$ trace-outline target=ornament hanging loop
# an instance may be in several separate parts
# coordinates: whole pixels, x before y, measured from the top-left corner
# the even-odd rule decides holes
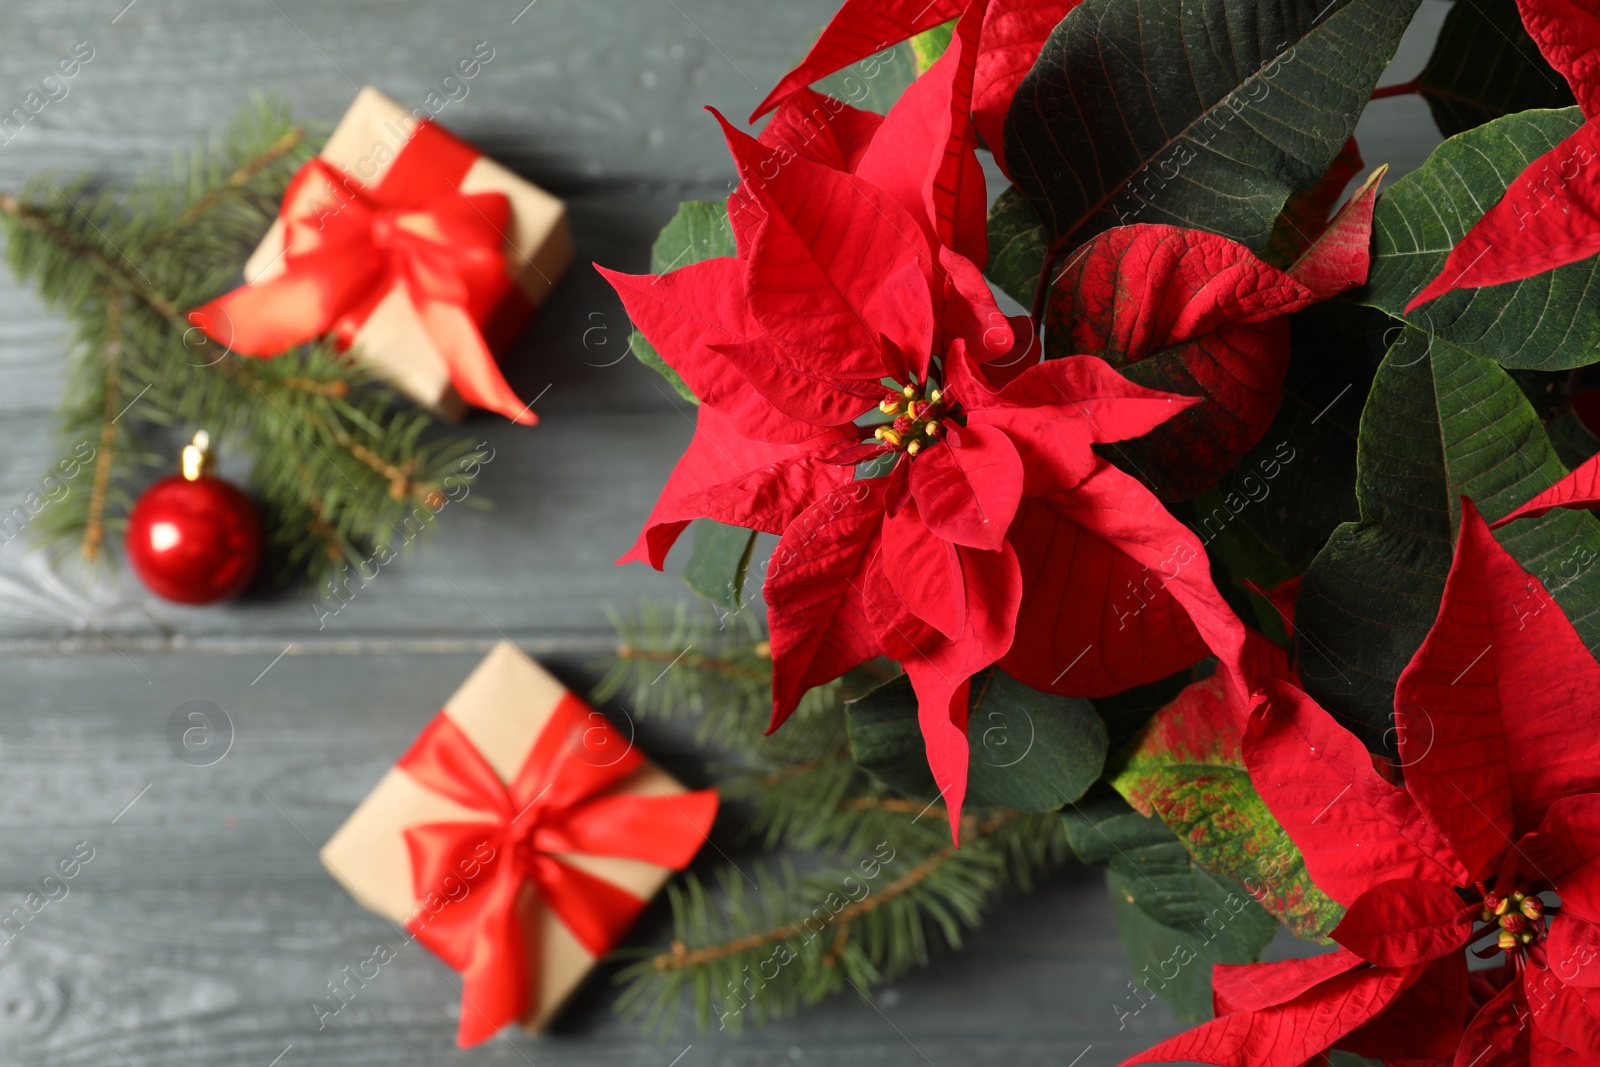
[[[210,447],[210,437],[206,430],[202,429],[195,432],[191,443],[182,449],[181,462],[182,477],[188,481],[196,481],[209,473],[214,461]]]

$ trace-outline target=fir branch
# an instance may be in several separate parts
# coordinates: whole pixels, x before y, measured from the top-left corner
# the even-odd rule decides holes
[[[304,491],[305,502],[309,515],[306,526],[322,543],[330,562],[336,562],[351,554],[350,549],[324,517],[324,505],[311,487],[310,473],[302,462],[297,468]]]
[[[29,532],[56,552],[69,543],[95,558],[152,470],[171,469],[175,438],[199,426],[210,430],[219,450],[252,456],[251,488],[273,539],[273,556],[285,577],[296,571],[317,583],[364,555],[432,533],[432,516],[446,503],[445,486],[470,486],[484,457],[463,440],[435,437],[432,417],[398,400],[358,364],[320,343],[264,361],[212,346],[192,347],[200,336],[183,314],[234,285],[240,264],[275,218],[284,187],[315,149],[307,132],[276,107],[262,101],[220,136],[177,159],[168,175],[145,179],[126,192],[40,179],[17,195],[0,194],[0,225],[8,234],[6,256],[16,275],[34,282],[45,301],[65,311],[76,327],[59,427],[64,443],[87,459],[91,442],[98,442],[92,485],[55,503],[36,517]]]
[[[675,941],[670,952],[659,954],[652,958],[651,965],[656,971],[670,971],[694,967],[785,941],[804,934],[798,922],[792,921],[761,933],[751,934],[718,944],[706,945],[691,951],[680,941]],[[867,915],[914,889],[944,865],[960,854],[960,847],[951,844],[926,858],[887,886],[880,894],[867,896],[846,906],[829,918],[829,924],[840,926],[841,939],[852,921],[861,916]],[[990,835],[1020,813],[1003,812],[980,824],[966,826],[969,841]],[[885,809],[907,814],[919,811],[915,806],[896,807]],[[830,948],[830,958],[836,958],[838,953]]]
[[[323,382],[308,378],[289,377],[282,380],[282,385],[287,388],[298,390],[329,399],[343,399],[349,395],[349,383],[341,380]]]
[[[770,669],[762,670],[699,653],[671,656],[667,649],[642,649],[623,642],[616,648],[617,659],[625,661],[635,660],[658,663],[681,664],[688,669],[707,671],[728,677],[763,683],[770,677]],[[763,646],[757,645],[755,652],[756,656],[770,659],[770,647],[763,651]]]
[[[675,932],[669,949],[640,954],[617,977],[625,986],[618,1009],[662,1033],[670,1028],[687,998],[698,1028],[740,1029],[746,1022],[764,1023],[851,986],[862,992],[927,963],[937,948],[956,948],[1006,890],[1026,888],[1040,874],[1059,865],[1067,855],[1063,825],[1057,816],[994,813],[970,825],[959,850],[943,834],[932,837],[942,843],[922,849],[890,837],[852,862],[840,862],[801,876],[790,863],[750,865],[747,872],[755,888],[732,870],[723,870],[711,886],[691,874],[669,889]],[[891,869],[901,872],[880,887],[874,884]],[[901,829],[909,828],[914,816],[900,815]]]
[[[620,640],[617,657],[593,694],[598,702],[624,696],[636,714],[697,718],[696,740],[734,750],[747,749],[804,751],[807,757],[833,752],[843,744],[842,734],[825,725],[844,691],[837,682],[809,691],[781,730],[769,739],[763,740],[772,718],[771,652],[753,612],[694,610],[682,602],[666,607],[646,603],[632,613],[610,612]]]
[[[259,154],[238,168],[219,185],[185,210],[176,218],[144,239],[141,248],[146,249],[172,234],[194,223],[215,208],[278,160],[299,147],[306,138],[306,131],[298,126],[293,126]]]
[[[35,232],[86,262],[114,289],[137,297],[166,319],[175,323],[183,318],[170,299],[134,278],[115,263],[99,249],[37,207],[25,204],[12,194],[0,192],[0,213],[12,219],[20,226]]]
[[[792,779],[807,775],[825,766],[849,760],[851,756],[850,749],[846,747],[834,753],[799,763],[783,766],[760,777],[757,782],[762,789],[770,789],[779,786]]]
[[[1026,889],[1068,857],[1064,825],[1058,815],[975,809],[964,814],[960,849],[951,843],[944,806],[892,794],[851,759],[841,705],[844,694],[877,679],[849,678],[812,692],[792,720],[768,738],[759,735],[772,699],[760,630],[693,612],[681,604],[669,610],[646,604],[635,614],[614,616],[627,654],[614,665],[599,696],[614,695],[632,686],[642,714],[701,717],[701,736],[709,734],[737,758],[740,770],[718,785],[729,807],[748,811],[745,837],[776,854],[776,859],[721,867],[708,882],[692,872],[668,888],[675,928],[666,948],[625,951],[618,1008],[664,1033],[687,1002],[699,1027],[735,1028],[776,1018],[851,985],[861,992],[927,962],[935,948],[954,948],[1006,891]],[[807,873],[797,871],[795,857],[806,859]]]

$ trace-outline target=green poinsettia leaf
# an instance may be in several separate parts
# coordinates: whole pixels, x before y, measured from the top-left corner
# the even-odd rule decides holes
[[[1202,532],[1202,542],[1213,564],[1213,574],[1219,567],[1232,581],[1232,586],[1222,582],[1218,589],[1229,599],[1248,603],[1255,616],[1252,624],[1272,640],[1286,646],[1289,640],[1285,622],[1270,599],[1253,591],[1251,586],[1267,591],[1296,576],[1296,572],[1241,519],[1252,507],[1269,499],[1271,483],[1265,476],[1246,471],[1239,483],[1262,492],[1260,497],[1242,496],[1237,493],[1214,488],[1203,493],[1191,503]],[[1276,467],[1281,476],[1284,466],[1280,463]],[[1240,615],[1249,620],[1247,612],[1239,611]]]
[[[1562,462],[1569,467],[1576,467],[1600,451],[1600,438],[1593,433],[1572,408],[1566,408],[1546,425],[1553,446]]]
[[[725,202],[687,201],[680,204],[673,217],[660,232],[652,247],[651,274],[662,274],[689,264],[713,258],[736,255],[736,245],[729,221]],[[678,374],[662,358],[643,334],[635,330],[630,337],[630,351],[639,362],[662,376],[680,396],[692,403],[699,404],[698,399]]]
[[[1382,334],[1393,321],[1379,312],[1336,299],[1309,308],[1291,318],[1292,348],[1281,404],[1271,428],[1218,487],[1224,494],[1225,511],[1200,514],[1202,538],[1225,527],[1235,515],[1296,572],[1302,572],[1339,524],[1360,518],[1355,496],[1356,436],[1363,405],[1382,354]]]
[[[1565,79],[1550,66],[1524,28],[1516,0],[1475,0],[1454,4],[1443,23],[1430,60],[1414,84],[1428,104],[1441,134],[1450,137],[1508,114],[1537,109],[1565,108],[1576,103]]]
[[[684,572],[685,581],[697,593],[721,605],[736,608],[742,604],[744,586],[756,539],[756,532],[707,519],[699,519],[694,524],[694,542],[692,554]]]
[[[1457,136],[1437,148],[1421,168],[1403,178],[1379,198],[1375,213],[1373,257],[1367,288],[1360,293],[1370,303],[1469,352],[1513,368],[1565,370],[1600,360],[1600,257],[1592,257],[1519,282],[1452,292],[1404,316],[1405,305],[1440,272],[1451,249],[1502,195],[1510,181],[1579,127],[1583,119],[1577,108],[1509,115]]]
[[[988,217],[988,263],[985,273],[990,280],[1025,308],[1032,307],[1046,255],[1047,241],[1042,221],[1033,205],[1013,186],[1003,191],[991,206]]]
[[[1120,1022],[1141,1012],[1143,998],[1136,990],[1151,990],[1166,1000],[1179,1020],[1192,1023],[1207,1021],[1213,1016],[1211,975],[1213,965],[1253,963],[1277,931],[1277,922],[1239,887],[1212,875],[1197,866],[1190,867],[1193,892],[1188,908],[1196,917],[1175,925],[1160,923],[1134,902],[1135,887],[1113,872],[1107,876],[1120,935],[1134,976],[1130,988],[1112,1002]]]
[[[846,719],[853,759],[887,786],[908,797],[932,799],[938,792],[926,755],[916,717],[917,702],[908,677],[902,675],[883,684],[856,700],[846,703]]]
[[[1040,211],[1054,250],[1070,249],[1112,226],[1149,221],[1212,230],[1262,249],[1290,193],[1316,185],[1342,149],[1421,0],[1290,0],[1268,5],[1239,0],[1085,0],[1057,26],[1015,97],[1006,121],[1005,153],[1016,183]]]
[[[1199,867],[1242,884],[1256,900],[1300,937],[1322,941],[1342,916],[1344,910],[1312,883],[1299,850],[1253,787],[1239,751],[1243,733],[1227,703],[1222,678],[1215,676],[1191,685],[1156,715],[1122,757],[1110,782],[1140,814],[1158,816],[1175,834]]]
[[[1392,715],[1394,684],[1436,618],[1460,517],[1460,496],[1467,495],[1492,522],[1567,473],[1529,401],[1504,369],[1440,338],[1407,327],[1388,352],[1375,377],[1360,424],[1357,458],[1357,490],[1361,521],[1339,526],[1305,574],[1295,616],[1298,663],[1304,688],[1374,750],[1395,751]],[[1600,522],[1586,512],[1557,509],[1538,519],[1520,520],[1496,534],[1509,553],[1544,582],[1587,645],[1600,644],[1600,568],[1588,565],[1600,557]]]
[[[1251,963],[1271,939],[1279,924],[1240,887],[1195,865],[1175,834],[1158,819],[1141,815],[1103,785],[1096,793],[1063,813],[1069,842],[1083,863],[1108,868],[1108,884],[1134,977],[1127,987],[1112,990],[1112,1011],[1122,1020],[1138,1015],[1154,994],[1167,1000],[1179,1017],[1193,1022],[1210,1016],[1210,969],[1216,963]]]
[[[1186,669],[1159,681],[1132,688],[1108,697],[1097,697],[1092,701],[1098,714],[1106,725],[1111,752],[1121,750],[1139,733],[1154,714],[1176,697],[1196,677],[1191,669]]]
[[[815,89],[859,108],[886,114],[920,73],[918,52],[913,42],[904,42],[886,48],[816,82]]]
[[[728,218],[726,203],[721,201],[687,201],[680,204],[677,211],[661,231],[652,246],[651,273],[662,274],[686,265],[717,257],[731,257],[737,254],[735,239]]]
[[[1108,745],[1105,727],[1089,701],[1037,692],[993,667],[972,676],[968,728],[971,750],[966,805],[1029,811],[1053,811],[1082,796],[1102,773]],[[939,792],[929,768],[917,715],[917,701],[908,678],[902,675],[846,705],[848,730],[855,761],[893,789],[908,796],[932,800]]]
[[[925,73],[947,50],[953,38],[955,21],[953,20],[923,32],[912,38],[910,42],[915,60],[918,73]]]
[[[1126,884],[1129,900],[1165,926],[1179,926],[1195,920],[1193,861],[1174,833],[1158,818],[1142,815],[1112,790],[1101,783],[1091,794],[1062,812],[1069,845],[1083,864],[1105,868]]]
[[[675,370],[666,363],[645,336],[636,330],[630,335],[630,351],[639,362],[657,373],[669,383],[679,396],[692,403],[698,405],[699,401]]]

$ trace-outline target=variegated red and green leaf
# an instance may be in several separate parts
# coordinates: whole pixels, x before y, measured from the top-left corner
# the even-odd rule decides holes
[[[1260,440],[1277,413],[1290,354],[1289,315],[1366,281],[1373,188],[1365,188],[1325,240],[1315,240],[1289,273],[1267,264],[1240,243],[1215,234],[1165,225],[1135,225],[1116,228],[1096,237],[1060,268],[1046,304],[1046,346],[1052,358],[1084,353],[1104,358],[1133,382],[1168,393],[1201,397],[1203,401],[1136,441],[1120,446],[1117,453],[1166,501],[1187,501],[1211,486]]]
[[[1229,706],[1222,678],[1214,676],[1189,686],[1173,701],[1160,710],[1125,752],[1111,784],[1142,814],[1159,816],[1177,835],[1200,867],[1239,882],[1299,937],[1327,943],[1327,934],[1343,916],[1343,908],[1312,883],[1300,852],[1253,787],[1241,756],[1242,727],[1238,713]]]

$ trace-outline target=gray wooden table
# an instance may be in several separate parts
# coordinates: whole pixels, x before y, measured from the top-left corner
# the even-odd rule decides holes
[[[446,968],[410,946],[320,1031],[311,1004],[330,979],[397,937],[327,878],[315,852],[493,641],[505,634],[584,685],[610,641],[604,606],[687,595],[676,577],[610,564],[626,548],[691,430],[692,416],[624,353],[629,323],[587,262],[644,270],[652,237],[680,199],[724,194],[733,175],[704,102],[743,116],[826,20],[837,0],[475,0],[5,0],[0,40],[0,112],[8,111],[81,40],[95,52],[69,89],[0,150],[0,190],[42,169],[97,171],[118,181],[159,163],[232,115],[254,90],[286,98],[300,116],[332,121],[367,82],[414,107],[482,40],[494,58],[439,120],[570,202],[581,262],[523,341],[514,383],[526,397],[545,389],[532,431],[484,418],[469,425],[497,450],[480,486],[494,511],[446,510],[435,546],[393,565],[323,628],[305,597],[189,611],[150,600],[129,578],[87,585],[51,570],[19,541],[0,548],[0,912],[21,903],[59,862],[93,855],[32,920],[0,943],[0,1065],[44,1065],[557,1064],[700,1067],[713,1064],[1007,1064],[1106,1067],[1176,1029],[1159,1006],[1119,1024],[1112,1003],[1130,979],[1098,873],[1071,869],[1035,895],[1008,903],[960,952],[864,1001],[844,996],[787,1022],[737,1036],[682,1031],[659,1043],[610,1015],[607,973],[590,982],[550,1036],[509,1035],[468,1054],[452,1049],[456,996]],[[8,278],[0,278],[0,511],[25,497],[46,465],[66,328]],[[1422,104],[1408,97],[1377,104],[1359,132],[1367,160],[1413,167],[1432,145]],[[232,720],[232,748],[211,767],[175,759],[166,736],[173,711],[189,700],[214,701]],[[1430,0],[1387,81],[1416,73],[1447,4]],[[642,740],[667,765],[692,775],[695,757],[683,738],[658,730]],[[638,936],[661,936],[660,907],[644,919]]]

